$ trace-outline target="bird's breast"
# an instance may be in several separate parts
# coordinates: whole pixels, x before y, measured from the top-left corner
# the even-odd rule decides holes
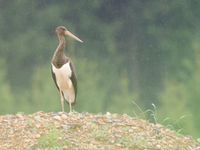
[[[62,68],[57,68],[52,64],[53,71],[55,74],[56,78],[56,82],[58,86],[61,90],[64,90],[72,87],[72,83],[70,78],[72,74],[72,71],[70,67],[70,63],[69,65],[70,62],[68,62],[61,67]]]

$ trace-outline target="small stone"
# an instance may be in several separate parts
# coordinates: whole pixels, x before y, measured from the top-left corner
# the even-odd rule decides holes
[[[133,129],[129,129],[128,132],[133,132]]]
[[[41,119],[40,116],[35,116],[34,119],[38,121],[39,120]]]
[[[40,128],[40,124],[36,124],[36,126],[35,124],[36,128]]]
[[[62,113],[61,118],[65,120],[66,119],[69,117],[65,114],[63,114]]]
[[[69,139],[73,137],[69,135],[65,137]]]
[[[53,118],[59,121],[61,121],[62,120],[60,116],[54,116]]]
[[[114,134],[115,137],[121,138],[121,135],[119,134]]]
[[[107,123],[112,123],[113,121],[109,119],[110,120],[106,120]]]
[[[162,143],[166,145],[169,144],[164,140]]]
[[[114,140],[110,140],[110,143],[115,143],[115,141]]]
[[[36,138],[40,138],[40,134],[36,134],[35,137]]]
[[[85,129],[87,128],[87,125],[83,125],[82,128]]]
[[[123,117],[128,118],[129,116],[127,114],[123,114]]]
[[[188,150],[193,150],[191,146],[188,146]]]
[[[58,112],[58,115],[60,115],[64,114],[64,112]]]
[[[132,133],[131,136],[134,140],[135,136],[134,133],[133,135]]]
[[[121,147],[121,144],[118,143],[115,145]]]
[[[106,118],[111,119],[112,117],[111,113],[109,112],[106,113]]]
[[[83,118],[83,114],[79,113],[78,116],[80,119]]]
[[[160,124],[156,124],[155,126],[159,128],[160,128],[164,127]]]
[[[168,146],[169,148],[173,148],[173,145],[169,144]]]
[[[118,119],[113,119],[114,122],[120,122],[120,120]]]
[[[107,112],[106,115],[109,116],[112,114],[109,112]]]
[[[21,119],[23,118],[23,115],[21,114],[17,114],[16,116]]]
[[[95,123],[99,123],[95,120],[90,120],[90,122]]]
[[[156,145],[156,148],[160,149],[161,147],[161,145]]]
[[[117,114],[115,113],[111,115],[114,117],[112,118],[117,118]]]

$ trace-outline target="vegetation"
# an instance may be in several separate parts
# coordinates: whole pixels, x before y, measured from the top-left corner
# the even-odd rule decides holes
[[[29,1],[23,0],[10,1],[0,0],[0,98],[1,102],[0,109],[0,114],[7,114],[19,112],[31,113],[41,110],[46,112],[53,111],[61,111],[59,94],[51,78],[50,68],[52,55],[58,43],[55,33],[55,28],[60,25],[64,25],[73,33],[85,42],[82,44],[67,38],[66,54],[71,57],[76,67],[78,79],[78,95],[77,102],[74,109],[79,112],[106,112],[127,113],[131,115],[138,113],[134,108],[133,100],[144,110],[152,109],[152,104],[155,104],[157,118],[164,121],[163,124],[168,125],[168,121],[175,122],[175,130],[183,129],[181,133],[193,135],[193,137],[199,138],[200,132],[200,117],[196,114],[200,114],[200,93],[199,95],[200,87],[200,46],[199,42],[200,38],[200,16],[199,11],[200,5],[200,1],[196,0],[166,0],[158,1],[152,0],[146,1],[136,0],[132,1],[126,0],[75,0],[77,1],[70,0],[66,1],[40,0]],[[129,139],[128,137],[119,142],[126,144]],[[97,139],[101,139],[101,136],[107,136],[103,132],[99,137],[97,132]],[[152,116],[147,113],[147,117],[151,120]],[[65,110],[68,111],[68,107],[65,103]]]
[[[68,141],[66,140],[62,140],[64,139],[59,138],[62,133],[63,135],[62,131],[59,130],[54,127],[51,127],[48,135],[47,136],[43,136],[39,138],[37,145],[37,146],[42,148],[47,147],[50,149],[62,149],[63,145],[67,145],[68,143]]]

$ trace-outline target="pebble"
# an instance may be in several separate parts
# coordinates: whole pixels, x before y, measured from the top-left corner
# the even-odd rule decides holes
[[[58,115],[60,115],[64,114],[64,112],[58,112]]]
[[[35,137],[36,138],[40,138],[40,134],[36,134]]]
[[[161,147],[161,145],[156,145],[156,148],[160,149]]]
[[[21,114],[17,114],[16,116],[21,119],[23,119],[23,115]]]
[[[69,146],[64,146],[63,149],[64,150],[70,149],[67,147]]]
[[[109,112],[107,112],[106,115],[111,115],[111,113]]]
[[[83,118],[83,114],[79,113],[78,116],[80,119]]]
[[[61,126],[66,132],[70,127],[66,125],[61,125]]]
[[[62,120],[60,116],[54,116],[53,118],[59,121],[61,121]]]
[[[62,114],[61,117],[63,120],[67,119],[69,117],[65,114]]]
[[[117,118],[118,115],[115,113],[111,115],[114,117],[112,118]]]
[[[114,133],[114,136],[120,138],[121,138],[121,135],[119,134]]]
[[[193,150],[191,146],[188,146],[188,150]]]
[[[169,144],[168,147],[172,149],[173,147],[173,145]]]
[[[110,143],[115,143],[115,140],[110,140]]]
[[[121,144],[118,143],[115,145],[121,147]]]
[[[156,124],[155,126],[159,128],[160,128],[164,127],[160,124]]]
[[[38,121],[39,120],[41,119],[40,116],[35,116],[34,119]]]
[[[107,112],[106,115],[107,118],[110,119],[112,118],[111,113],[109,112]]]
[[[129,129],[128,132],[133,132],[133,129]]]
[[[87,125],[83,125],[82,128],[85,129],[87,128]]]
[[[35,124],[36,128],[40,128],[40,124]]]
[[[112,123],[113,121],[109,119],[110,120],[106,120],[107,123]]]
[[[68,137],[68,139],[73,137],[69,135],[70,136],[66,136],[67,139]]]
[[[113,119],[114,122],[120,122],[120,120],[118,119]]]

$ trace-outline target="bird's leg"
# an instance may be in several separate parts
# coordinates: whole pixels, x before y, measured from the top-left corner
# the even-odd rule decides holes
[[[70,109],[70,113],[72,113],[72,106],[70,101],[69,103]]]
[[[62,108],[62,112],[64,112],[64,102],[63,97],[61,89],[60,91],[61,102]]]

